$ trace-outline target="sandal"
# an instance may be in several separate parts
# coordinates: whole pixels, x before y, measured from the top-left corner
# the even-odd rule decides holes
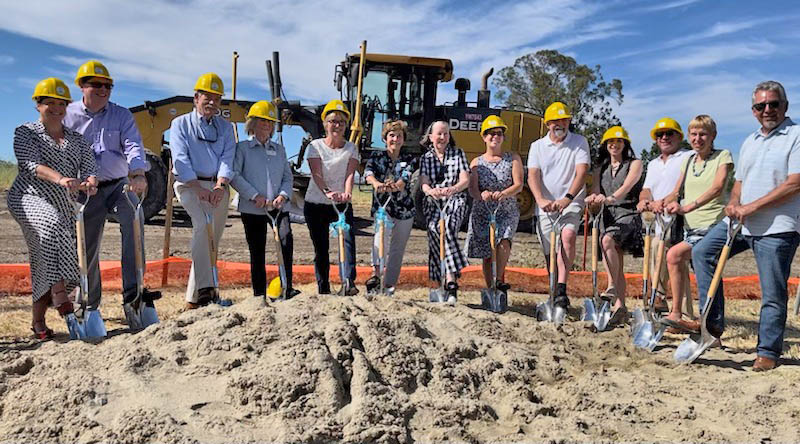
[[[615,310],[612,314],[610,318],[608,323],[608,327],[614,327],[620,325],[626,324],[628,317],[628,311],[626,306],[622,306]]]
[[[54,338],[54,331],[46,326],[45,321],[35,321],[32,326],[31,330],[33,333],[35,338],[41,341],[49,340]],[[44,326],[44,330],[37,330],[37,325]]]

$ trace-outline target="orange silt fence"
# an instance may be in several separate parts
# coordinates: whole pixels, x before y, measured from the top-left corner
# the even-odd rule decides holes
[[[166,282],[169,287],[182,287],[186,285],[192,261],[184,258],[171,257],[167,259],[148,261],[145,276],[145,286],[152,288],[161,288],[163,273],[168,273]],[[513,291],[544,294],[548,292],[548,278],[546,270],[533,268],[507,267],[505,276]],[[30,294],[31,288],[29,264],[0,264],[0,295],[17,294]],[[733,299],[760,299],[760,290],[758,276],[737,276],[723,279],[725,286],[725,297]],[[220,287],[246,287],[251,285],[249,263],[218,261]],[[428,279],[428,268],[424,266],[403,266],[396,288],[403,289],[433,287],[433,283]],[[121,268],[119,261],[100,261],[103,289],[120,291],[122,287]],[[574,271],[570,273],[568,288],[571,297],[589,297],[592,293],[591,272]],[[463,270],[459,285],[465,289],[479,289],[485,286],[480,265],[472,265]],[[293,281],[296,285],[316,282],[313,265],[293,265]],[[642,274],[626,274],[629,297],[641,298]],[[362,284],[372,275],[372,267],[358,266],[357,271],[357,284]],[[266,265],[268,280],[278,275],[277,265]],[[338,268],[331,265],[330,278],[332,283],[338,283]],[[799,278],[789,278],[790,294],[794,294]],[[597,284],[602,288],[606,285],[606,277],[601,275]],[[695,276],[691,275],[693,292],[696,296]]]

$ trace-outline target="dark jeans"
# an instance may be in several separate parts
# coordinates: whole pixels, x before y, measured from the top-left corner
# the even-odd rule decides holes
[[[267,215],[240,213],[250,254],[250,268],[253,291],[255,296],[261,296],[266,295],[265,249],[267,236],[273,237],[271,225],[271,221]],[[288,212],[280,212],[277,221],[287,280],[286,285],[288,293],[292,288],[293,237]]]
[[[314,249],[315,255],[314,261],[315,271],[319,293],[330,293],[330,285],[329,281],[330,263],[329,253],[330,243],[329,225],[337,221],[338,216],[332,204],[317,204],[305,201],[304,214]],[[352,285],[355,281],[356,276],[355,261],[355,235],[353,225],[353,207],[349,205],[345,213],[345,222],[350,225],[350,230],[344,233],[345,263],[345,272]]]
[[[787,283],[793,258],[800,240],[800,235],[796,232],[791,232],[764,236],[737,236],[732,245],[730,257],[748,249],[753,249],[758,271],[762,296],[757,351],[757,355],[776,360],[781,356],[787,315],[788,291]],[[720,252],[725,243],[728,224],[720,222],[714,225],[704,237],[692,248],[692,261],[695,269],[701,310],[706,300],[706,295],[711,283]],[[709,312],[708,323],[721,331],[724,327],[724,295],[722,282],[720,283]]]

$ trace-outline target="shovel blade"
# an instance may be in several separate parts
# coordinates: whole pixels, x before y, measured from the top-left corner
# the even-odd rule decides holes
[[[680,343],[674,354],[674,358],[676,362],[688,364],[696,360],[707,349],[712,345],[715,340],[716,339],[710,336],[705,338],[700,335],[692,335]]]
[[[595,324],[595,327],[598,317],[598,313],[595,306],[593,299],[587,297],[584,301],[582,313],[581,318],[582,321],[589,321]]]
[[[429,302],[434,303],[442,303],[446,302],[447,298],[447,297],[444,291],[440,289],[435,289],[430,291],[429,296]]]
[[[134,307],[132,303],[123,303],[123,310],[130,330],[134,331],[138,331],[143,329],[144,327],[140,311]]]
[[[633,339],[633,344],[637,347],[641,348],[645,348],[649,344],[654,332],[652,322],[648,321],[643,321],[642,325],[637,331]]]
[[[65,317],[69,333],[71,339],[83,340],[88,338],[88,335],[86,331],[86,326],[85,322],[81,322],[75,315],[74,313],[68,313]]]
[[[103,320],[99,310],[88,310],[87,312],[85,324],[85,330],[88,338],[105,338],[107,335],[107,331]]]
[[[495,313],[504,313],[507,309],[507,294],[501,291],[493,291],[490,289],[483,289],[481,292],[482,307],[485,309]]]
[[[631,323],[631,334],[632,338],[636,338],[640,330],[645,323],[645,315],[643,311],[639,307],[633,311]]]
[[[609,302],[604,301],[596,315],[595,325],[598,331],[605,331],[607,328],[610,321],[612,315]]]
[[[145,304],[142,310],[141,317],[143,328],[145,328],[151,325],[160,323],[157,312],[155,307]]]
[[[542,321],[553,322],[554,317],[553,308],[549,300],[539,304],[536,309],[536,315],[538,321]]]

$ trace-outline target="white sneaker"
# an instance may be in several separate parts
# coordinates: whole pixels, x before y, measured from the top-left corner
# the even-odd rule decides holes
[[[449,296],[447,300],[447,304],[451,306],[455,306],[457,302],[457,301],[456,297],[451,295],[452,296]]]

